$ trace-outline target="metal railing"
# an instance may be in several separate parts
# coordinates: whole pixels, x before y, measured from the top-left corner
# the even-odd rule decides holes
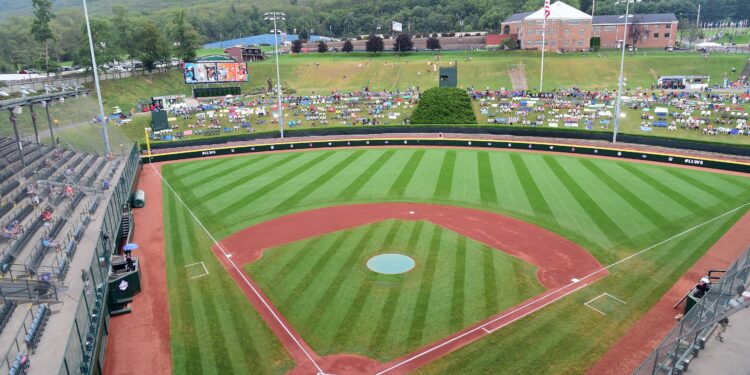
[[[705,347],[707,339],[711,334],[718,321],[740,310],[748,305],[750,301],[742,295],[750,280],[750,248],[747,248],[727,270],[718,282],[713,284],[708,292],[701,298],[697,302],[672,329],[661,343],[640,366],[634,371],[634,375],[653,374],[669,374],[679,375],[687,370],[691,360]]]
[[[90,374],[95,365],[96,351],[101,345],[101,339],[105,340],[109,316],[106,298],[108,294],[108,279],[111,255],[115,252],[116,234],[119,228],[123,205],[128,204],[130,197],[130,190],[139,166],[139,161],[137,145],[134,145],[127,159],[123,170],[117,183],[113,185],[113,193],[104,212],[103,221],[100,233],[90,265],[86,271],[90,277],[90,286],[82,291],[76,313],[67,342],[63,359],[60,367],[59,374]]]

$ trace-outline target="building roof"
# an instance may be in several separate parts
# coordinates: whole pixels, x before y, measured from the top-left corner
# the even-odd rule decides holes
[[[525,12],[521,13],[517,13],[510,16],[510,17],[503,21],[503,23],[519,22],[523,20],[526,17],[535,12]]]
[[[548,19],[560,19],[564,20],[571,19],[592,19],[591,15],[583,12],[561,1],[558,1],[550,5],[550,15]],[[543,7],[524,18],[526,20],[539,20],[544,19],[544,9]]]
[[[656,13],[654,14],[639,14],[631,15],[628,20],[628,23],[632,23],[636,18],[639,23],[666,23],[679,22],[674,13]],[[592,22],[593,25],[601,25],[605,24],[610,25],[623,24],[624,15],[601,15],[599,16],[594,16]]]

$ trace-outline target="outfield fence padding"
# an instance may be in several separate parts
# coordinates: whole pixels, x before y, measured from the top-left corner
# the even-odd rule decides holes
[[[374,139],[345,139],[317,140],[220,147],[145,155],[141,155],[144,162],[156,162],[227,155],[277,151],[283,151],[313,149],[324,149],[348,147],[374,147],[419,146],[471,147],[507,150],[549,152],[579,155],[589,155],[655,162],[674,165],[686,165],[704,168],[750,173],[750,164],[739,162],[706,158],[699,158],[676,155],[611,148],[561,144],[557,143],[457,139],[437,138],[430,139],[422,138],[378,138]]]

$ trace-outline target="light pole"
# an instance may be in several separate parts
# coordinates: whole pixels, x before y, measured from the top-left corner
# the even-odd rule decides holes
[[[108,137],[104,112],[98,75],[98,70],[95,55],[93,41],[87,8],[86,0],[83,0],[83,5],[89,44],[96,91],[100,113],[101,129],[101,135],[103,140],[105,155],[110,155],[110,143]]]
[[[621,109],[621,105],[623,86],[624,56],[625,58],[625,48],[627,40],[628,31],[629,7],[630,2],[639,2],[642,0],[622,0],[617,2],[626,2],[626,9],[624,21],[624,28],[621,53],[621,60],[618,84],[618,89],[615,110],[614,128],[612,142],[616,143],[617,134],[619,129]]]
[[[279,31],[277,27],[277,19],[284,20],[285,18],[285,14],[281,12],[268,12],[264,14],[265,20],[273,20],[274,28],[272,31],[274,34],[274,49],[276,60],[277,88],[278,110],[280,137],[284,138],[283,118],[282,101],[282,93],[280,80],[279,57],[277,35]]]

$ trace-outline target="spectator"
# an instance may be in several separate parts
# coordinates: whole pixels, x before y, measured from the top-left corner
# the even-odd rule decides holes
[[[718,321],[718,323],[716,339],[721,342],[724,342],[722,335],[726,332],[726,329],[729,324],[729,321],[727,317],[725,317]]]

